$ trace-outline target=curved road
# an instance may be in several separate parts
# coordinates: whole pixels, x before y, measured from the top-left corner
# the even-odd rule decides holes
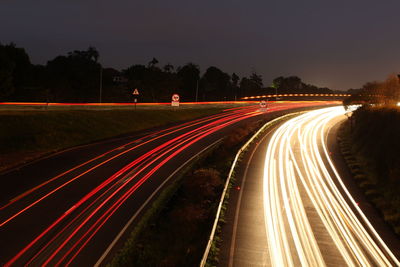
[[[239,123],[286,110],[328,104],[332,103],[308,102],[298,103],[278,103],[271,105],[266,115],[256,106],[234,108],[215,115],[134,137],[126,137],[72,149],[22,167],[0,176],[0,264],[7,266],[31,265],[35,266],[72,265],[77,266],[102,265],[125,232],[120,231],[131,226],[149,202],[170,180],[179,168],[205,149],[219,140]]]
[[[242,172],[243,176],[238,193],[233,198],[236,205],[228,210],[228,217],[233,218],[224,229],[221,266],[359,266],[400,266],[399,261],[382,239],[347,189],[339,173],[332,162],[327,143],[328,131],[341,120],[345,119],[342,106],[311,111],[287,121],[260,140],[250,154],[246,166]]]

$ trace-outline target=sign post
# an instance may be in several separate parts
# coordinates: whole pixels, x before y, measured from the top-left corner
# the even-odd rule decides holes
[[[174,94],[173,93],[172,98],[171,106],[175,107],[179,107],[179,102],[180,98],[178,94]]]
[[[135,109],[136,111],[137,97],[139,96],[139,92],[137,88],[135,88],[132,94],[133,94],[134,98],[134,103]]]
[[[261,100],[263,101],[260,101],[259,106],[260,104],[260,111],[262,112],[266,112],[267,110],[267,102],[265,100]]]

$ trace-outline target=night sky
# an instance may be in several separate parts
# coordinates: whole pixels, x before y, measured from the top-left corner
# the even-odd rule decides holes
[[[389,74],[400,71],[400,1],[396,0],[278,0],[274,1],[216,0],[193,1],[187,0],[146,0],[142,1],[128,0],[111,1],[97,0],[2,0],[0,4],[0,43],[14,42],[27,50],[33,63],[45,64],[50,59],[73,50],[85,50],[90,44],[100,51],[100,61],[104,66],[122,69],[132,64],[147,64],[154,56],[159,60],[161,66],[169,62],[175,66],[191,62],[199,64],[203,73],[208,66],[214,65],[229,73],[236,72],[239,76],[248,75],[254,70],[263,76],[265,85],[269,85],[273,78],[280,76],[297,75],[306,82],[335,89],[357,88],[367,81],[382,80]]]

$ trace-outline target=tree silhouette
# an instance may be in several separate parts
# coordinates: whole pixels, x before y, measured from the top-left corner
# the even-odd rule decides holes
[[[174,70],[174,66],[169,63],[167,63],[163,68],[164,71],[168,73],[170,73]]]
[[[225,100],[229,94],[229,90],[231,86],[230,81],[232,77],[218,68],[211,65],[206,71],[202,78],[203,96],[204,100]]]
[[[16,47],[15,43],[11,43],[7,45],[0,45],[0,98],[4,99],[10,96],[15,95],[25,100],[26,97],[28,97],[28,87],[32,86],[32,82],[34,78],[32,70],[33,66],[31,63],[28,55],[23,48]]]
[[[260,89],[263,85],[262,76],[257,74],[256,72],[252,72],[251,77],[250,75],[250,80],[254,83],[256,87]]]
[[[95,47],[91,46],[87,49],[86,53],[87,51],[88,58],[95,61],[96,62],[97,62],[99,57],[99,53]]]
[[[231,77],[232,84],[234,92],[234,98],[235,102],[237,100],[238,88],[239,79],[240,79],[238,75],[235,73],[233,73]]]
[[[160,63],[159,62],[156,58],[152,57],[154,58],[148,63],[148,67],[150,68],[154,68],[156,64]]]
[[[89,102],[97,101],[98,97],[99,73],[100,65],[96,61],[99,56],[97,50],[92,47],[84,51],[75,50],[75,51],[68,53],[68,56],[59,56],[47,63],[46,68],[46,76],[47,74],[46,87],[50,90],[50,94],[54,101],[66,101]]]
[[[183,97],[184,99],[193,101],[195,98],[195,96],[198,80],[199,82],[200,72],[199,66],[193,63],[188,63],[182,67],[178,68],[177,75],[177,76],[181,83],[179,92]]]

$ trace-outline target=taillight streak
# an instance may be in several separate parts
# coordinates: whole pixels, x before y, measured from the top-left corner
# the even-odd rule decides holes
[[[155,158],[144,166],[142,169],[137,172],[125,183],[124,183],[117,189],[93,211],[91,213],[73,232],[57,249],[47,260],[43,265],[47,265],[55,256],[68,242],[97,212],[102,207],[109,201],[121,190],[131,181],[141,173],[155,162],[168,153],[179,147],[184,143],[190,141],[191,140],[185,140],[173,146],[162,154]],[[166,162],[170,159],[175,155],[179,153],[188,146],[194,142],[192,142],[178,149],[170,156],[159,164],[148,173],[135,184],[128,192],[124,194],[126,196],[129,192],[133,192],[142,184],[157,170]],[[203,138],[211,133],[236,122],[243,119],[260,114],[255,112],[255,114],[249,115],[245,117],[242,116],[235,119],[229,121],[222,125],[217,125],[216,127],[209,129],[204,133],[200,132],[201,128],[206,128],[203,125],[200,129],[192,130],[191,132],[199,131],[197,135]],[[120,198],[108,211],[104,213],[102,217],[103,217],[119,203],[121,203],[118,207],[122,204],[125,200]],[[174,143],[178,140],[170,140],[169,143]],[[215,122],[208,126],[211,127]],[[196,141],[202,138],[198,137]],[[131,195],[129,194],[125,199],[126,199]],[[189,134],[185,134],[181,136],[185,136]],[[227,118],[223,120],[229,120]],[[175,139],[179,139],[178,137]]]
[[[82,245],[66,265],[69,265],[73,260],[86,245],[91,239],[126,200],[152,175],[167,162],[172,158],[178,154],[189,146],[193,144],[212,133],[216,132],[220,129],[225,127],[238,121],[258,114],[253,114],[242,118],[236,119],[225,124],[208,130],[204,133],[198,134],[196,138],[191,137],[192,141],[188,140],[183,141],[181,144],[176,145],[161,155],[156,159],[146,165],[140,172],[135,174],[136,176],[141,172],[163,156],[172,151],[176,148],[182,146],[182,147],[176,150],[169,156],[156,166],[143,177],[134,185],[120,198],[105,212],[102,215],[85,233],[70,249],[58,262],[56,265],[60,265],[63,260],[73,251],[78,244],[82,242],[86,235],[90,233],[96,225],[100,224],[95,230]],[[186,142],[188,144],[181,145]],[[100,221],[104,218],[103,222]],[[94,216],[93,212],[91,216]],[[79,226],[83,228],[83,225]],[[58,252],[55,252],[54,254],[54,255]],[[49,263],[50,261],[46,262]]]
[[[88,173],[109,162],[135,149],[153,141],[171,134],[182,130],[211,120],[217,118],[232,116],[231,114],[226,114],[219,116],[213,116],[213,117],[197,121],[187,126],[190,122],[184,123],[185,127],[175,126],[168,129],[175,129],[175,130],[153,138],[117,154],[85,171],[74,177],[69,180],[38,199],[8,218],[3,221],[0,225],[1,227],[45,199],[74,181]],[[93,159],[75,167],[69,170],[28,191],[19,197],[16,198],[12,201],[0,209],[5,208],[45,185],[79,168],[116,150],[120,147],[130,145],[136,141],[133,141],[128,143],[103,154]],[[241,113],[232,113],[236,115]],[[147,136],[156,134],[152,133]],[[161,132],[165,130],[159,131]]]
[[[228,117],[223,118],[208,124],[177,137],[157,147],[141,156],[137,159],[125,166],[93,190],[87,195],[83,198],[77,203],[72,206],[67,212],[70,213],[78,208],[85,202],[90,198],[102,190],[103,188],[128,171],[144,160],[149,158],[149,156],[161,151],[163,149],[169,147],[167,146],[177,142],[181,139],[199,131],[207,127],[212,127],[224,121],[229,120],[236,118],[240,118],[242,115],[235,114]],[[113,188],[111,186],[108,190],[103,193],[79,214],[76,218],[81,215],[89,209],[92,205],[109,191]],[[52,239],[49,243],[38,252],[38,254],[42,252],[54,239]],[[180,145],[180,143],[167,151],[168,152]],[[63,231],[71,224],[69,224],[61,231]],[[142,170],[143,170],[149,166],[147,164]],[[158,157],[151,162],[153,162],[161,157]],[[139,174],[143,171],[140,171],[136,174]],[[113,186],[118,184],[116,182]],[[32,261],[36,256],[31,259]],[[180,142],[185,142],[184,140]]]
[[[3,205],[0,209],[1,210],[7,207],[26,196],[46,185],[69,173],[82,167],[113,152],[130,145],[136,142],[137,140],[132,141],[117,147],[91,159],[68,170],[50,179],[39,185],[32,188],[18,196],[9,201],[7,204]],[[224,114],[219,114],[213,115],[203,118],[198,119],[191,121],[165,129],[161,130],[157,132],[152,132],[145,136],[139,139],[143,139],[168,131],[172,130],[174,131],[162,135],[152,139],[146,142],[141,144],[142,145],[146,143],[150,142],[165,136],[195,125],[209,121],[213,119],[231,115],[227,113],[222,113]],[[130,150],[124,152],[117,155],[119,156],[126,153],[130,151]],[[243,109],[248,109],[248,107],[244,107]],[[102,164],[98,164],[97,167]],[[138,146],[134,147],[137,148]]]
[[[163,148],[167,150],[155,158],[126,181],[122,184],[115,183],[86,207],[78,216],[82,216],[84,212],[90,208],[108,192],[116,186],[120,186],[89,215],[85,220],[70,236],[52,255],[46,262],[50,262],[54,257],[85,224],[105,205],[120,191],[142,172],[168,153],[175,149],[175,151],[152,169],[140,179],[117,200],[112,205],[90,228],[73,246],[67,253],[59,263],[65,259],[84,239],[94,228],[97,228],[93,232],[72,257],[68,263],[70,263],[90,240],[100,229],[114,213],[149,177],[169,160],[192,144],[212,133],[237,121],[260,114],[258,108],[244,108],[238,111],[201,120],[200,118],[197,124],[219,118],[219,120],[215,121],[179,136],[161,145],[146,153],[120,170],[89,193],[53,223],[42,233],[30,243],[12,259],[5,266],[11,265],[17,260],[52,229],[69,215],[79,208],[83,204],[104,188],[113,182],[119,177],[128,172],[137,164],[142,165],[149,155],[162,152]],[[282,106],[276,105],[274,109],[270,109],[267,111],[280,110],[308,105],[290,105]],[[175,132],[195,125],[197,123],[189,122],[181,125],[188,125],[185,127],[175,126],[168,129],[176,129]],[[245,115],[243,110],[254,111]],[[223,125],[213,125],[226,121]],[[181,142],[173,146],[173,142]],[[161,137],[159,136],[151,140],[152,141]],[[204,129],[207,127],[214,127],[210,129]],[[194,133],[195,136],[187,137]],[[183,137],[188,139],[182,141]],[[74,221],[79,217],[76,217],[72,220]],[[167,149],[172,143],[172,147]],[[170,134],[171,133],[167,133],[163,136]]]
[[[244,116],[241,114],[234,114],[236,115],[227,116],[226,118],[215,121],[207,125],[201,126],[201,127],[184,134],[171,140],[170,140],[159,147],[150,151],[133,162],[129,164],[115,174],[104,182],[98,187],[83,198],[71,208],[68,214],[64,214],[42,233],[36,238],[10,261],[8,264],[10,265],[14,262],[20,257],[28,250],[40,239],[46,234],[60,222],[69,214],[71,214],[71,212],[79,207],[91,197],[108,184],[121,175],[139,161],[154,153],[158,150],[168,145],[177,141],[178,139],[188,135],[196,131],[198,131],[206,127],[211,127],[225,120],[231,120],[231,123],[235,122],[232,118]],[[215,131],[222,127],[214,127]],[[254,116],[260,113],[255,112]]]

